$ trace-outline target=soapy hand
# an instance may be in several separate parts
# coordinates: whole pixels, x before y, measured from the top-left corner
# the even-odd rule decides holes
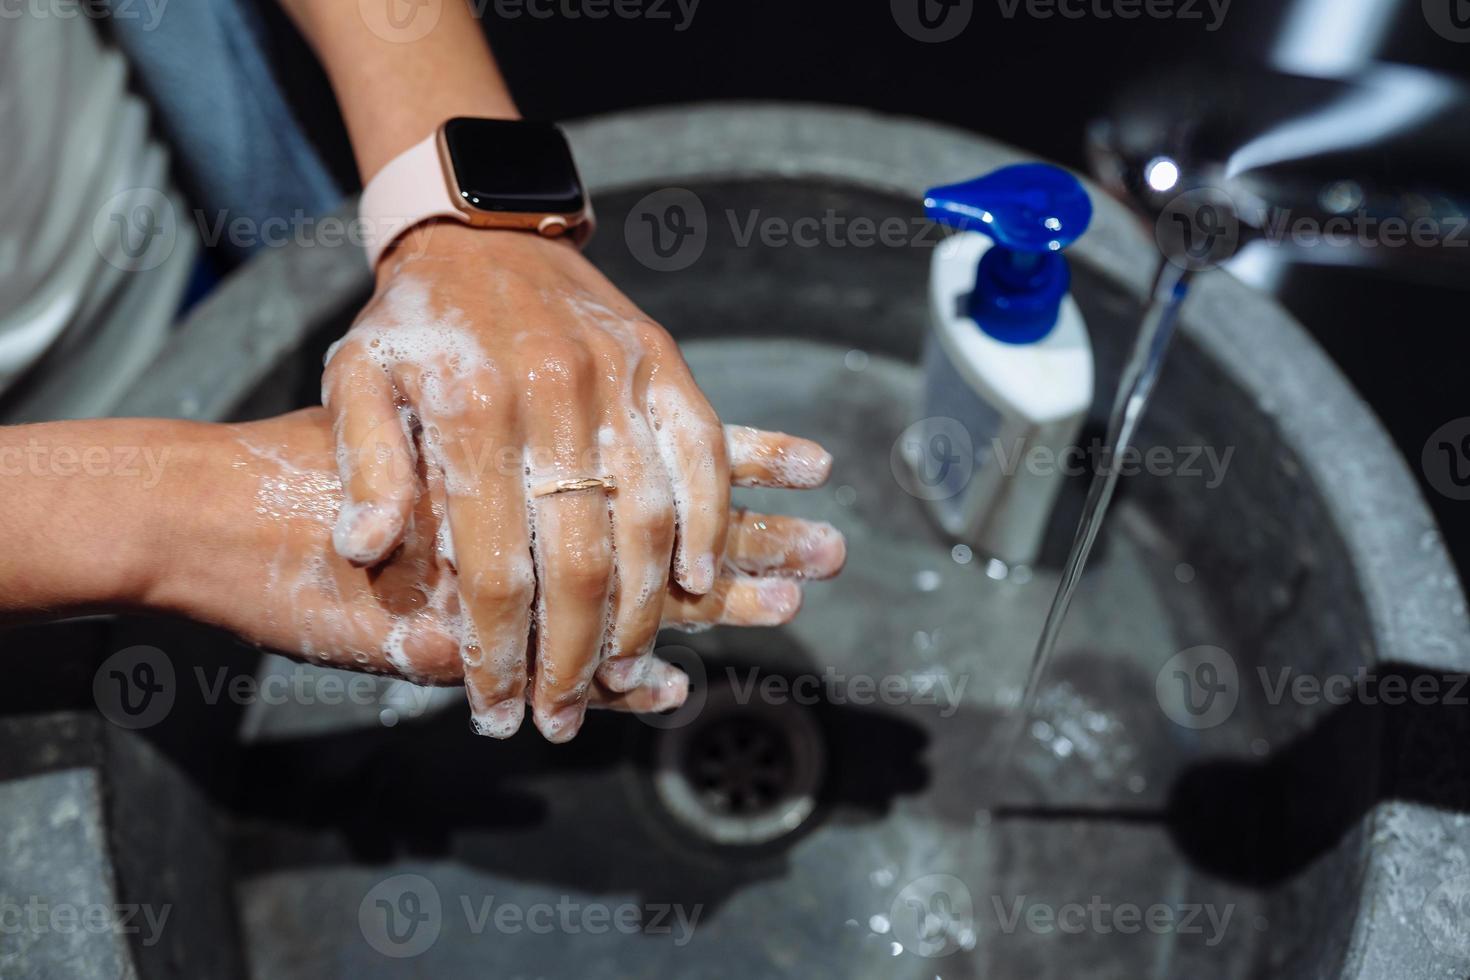
[[[477,230],[442,222],[413,229],[381,264],[376,295],[328,359],[323,398],[334,418],[340,474],[347,495],[332,537],[339,556],[368,568],[389,557],[409,533],[420,480],[417,447],[423,447],[427,472],[443,478],[448,504],[444,551],[457,568],[466,617],[461,655],[473,715],[484,734],[507,735],[520,726],[529,696],[536,724],[549,739],[566,740],[579,728],[594,677],[611,691],[634,691],[646,677],[670,579],[692,599],[716,591],[728,530],[732,448],[745,456],[734,468],[738,480],[796,487],[818,486],[826,478],[831,458],[815,444],[785,436],[737,434],[730,443],[669,335],[637,309],[569,244],[524,233]],[[544,493],[559,481],[606,477],[616,488]]]
[[[443,477],[421,462],[421,492],[416,492],[400,547],[388,562],[368,570],[337,556],[330,540],[341,502],[331,428],[325,412],[310,410],[262,422],[221,428],[200,504],[207,532],[189,536],[208,548],[193,547],[179,579],[180,613],[225,627],[250,641],[324,665],[400,677],[419,684],[452,685],[466,682],[474,669],[461,656],[468,621],[460,601],[461,582],[444,547],[443,531],[450,502]],[[714,625],[769,626],[787,622],[801,606],[801,578],[826,578],[838,572],[846,554],[841,536],[826,524],[736,511],[730,516],[730,558],[705,596],[694,596],[672,584],[659,591],[656,614],[663,625],[697,629]],[[596,681],[587,685],[584,704],[638,711],[666,710],[684,703],[689,679],[678,669],[650,655],[639,677],[615,690]],[[753,460],[736,469],[748,479],[780,480],[767,464]],[[266,584],[260,597],[241,595],[238,582],[259,578]],[[739,437],[748,441],[762,439],[750,429]]]

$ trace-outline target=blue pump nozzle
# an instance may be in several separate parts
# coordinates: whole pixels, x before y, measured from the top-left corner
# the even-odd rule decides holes
[[[970,181],[928,189],[924,201],[926,216],[937,223],[984,234],[996,242],[981,259],[967,313],[990,335],[1005,342],[1024,344],[1043,339],[1055,325],[1070,284],[1070,271],[1061,252],[1086,231],[1094,209],[1081,183],[1065,170],[1042,163],[1010,165]]]

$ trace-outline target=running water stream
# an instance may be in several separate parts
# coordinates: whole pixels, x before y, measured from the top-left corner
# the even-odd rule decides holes
[[[1068,611],[1113,497],[1119,475],[1118,460],[1132,444],[1139,424],[1149,404],[1176,327],[1179,310],[1186,297],[1193,273],[1165,258],[1156,277],[1151,297],[1123,373],[1110,417],[1102,459],[1107,462],[1094,473],[1079,523],[1031,661],[1022,697],[1003,732],[997,772],[1003,777],[1009,773],[1016,749],[1030,721]],[[1009,785],[1003,778],[998,785]]]

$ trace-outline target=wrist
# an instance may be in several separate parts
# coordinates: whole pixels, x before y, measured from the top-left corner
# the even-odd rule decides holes
[[[247,427],[190,423],[171,423],[167,444],[169,455],[168,478],[150,498],[141,543],[145,557],[138,563],[143,590],[135,605],[148,611],[217,624],[227,619],[232,605],[241,601],[240,585],[260,575],[261,569],[249,566],[259,519],[255,508],[259,477],[235,435]],[[266,442],[266,450],[286,449]]]
[[[158,476],[142,486],[134,501],[138,519],[128,539],[129,554],[128,592],[117,598],[117,605],[153,612],[188,615],[188,601],[203,551],[217,540],[206,516],[220,491],[220,467],[216,463],[219,426],[176,421],[148,420],[137,423],[142,427],[139,440],[153,457]]]

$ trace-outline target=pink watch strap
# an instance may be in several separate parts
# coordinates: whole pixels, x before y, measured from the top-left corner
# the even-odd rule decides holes
[[[375,268],[383,252],[408,229],[433,218],[444,217],[465,220],[450,195],[438,150],[438,131],[393,159],[369,181],[360,198],[358,211],[363,240],[370,268]]]

